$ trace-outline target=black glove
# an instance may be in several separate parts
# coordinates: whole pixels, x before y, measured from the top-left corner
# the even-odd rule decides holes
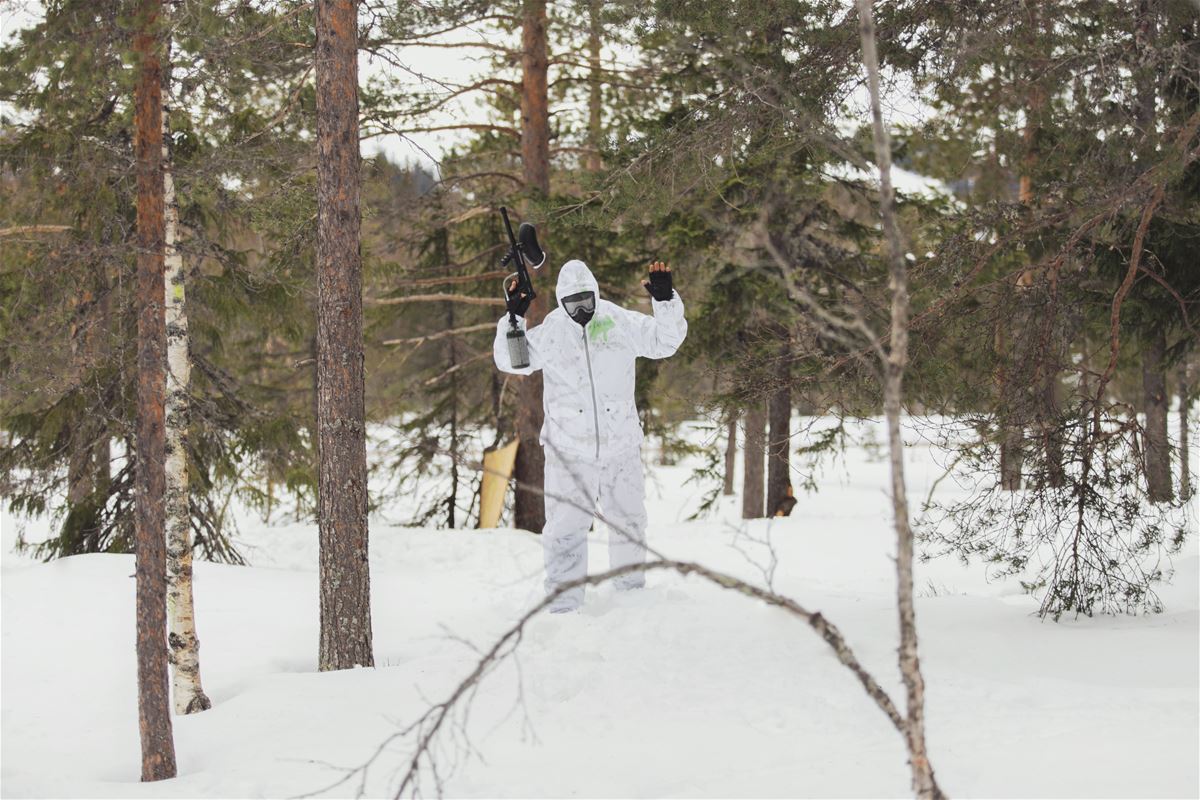
[[[645,285],[647,290],[655,301],[666,301],[672,299],[673,295],[672,278],[672,273],[665,270],[653,271],[649,273],[649,283]]]
[[[520,317],[524,317],[534,298],[528,293],[519,291],[517,287],[512,287],[506,294],[506,307],[508,312]]]

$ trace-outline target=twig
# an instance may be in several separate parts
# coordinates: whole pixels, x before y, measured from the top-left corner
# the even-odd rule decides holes
[[[425,302],[448,301],[474,305],[481,305],[503,307],[506,301],[502,298],[482,297],[447,293],[425,294],[409,295],[400,297],[369,299],[368,302],[374,305],[392,305],[419,302]]]
[[[496,323],[483,323],[480,324],[445,330],[423,336],[416,337],[384,340],[381,344],[391,346],[409,344],[417,345],[451,336],[457,336],[475,332],[494,331],[496,327]]]

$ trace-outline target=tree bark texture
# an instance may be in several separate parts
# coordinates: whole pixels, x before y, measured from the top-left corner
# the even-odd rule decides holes
[[[133,46],[139,73],[135,91],[135,164],[137,187],[137,291],[138,313],[135,535],[138,699],[143,781],[167,780],[177,774],[169,703],[164,518],[164,416],[166,327],[163,302],[164,292],[164,208],[162,162],[162,82],[160,28],[161,0],[141,0]]]
[[[900,631],[899,668],[906,691],[907,706],[904,726],[914,793],[921,798],[939,798],[943,796],[935,778],[926,747],[924,711],[924,684],[919,662],[913,591],[914,544],[906,493],[901,418],[903,382],[908,356],[909,299],[905,256],[897,221],[891,175],[890,139],[882,118],[879,71],[872,0],[857,0],[862,47],[872,113],[874,151],[880,179],[880,211],[888,249],[889,283],[891,302],[890,344],[883,363],[884,409],[888,431],[894,525],[897,539],[897,598]]]
[[[524,183],[534,197],[543,197],[549,193],[549,134],[546,31],[547,19],[545,0],[525,0],[522,12],[522,42],[521,149]],[[516,527],[538,533],[543,530],[545,519],[543,490],[545,455],[539,440],[543,419],[543,381],[541,372],[518,378],[516,428],[520,441],[514,471],[516,485],[514,513]],[[547,271],[545,284],[527,312],[526,319],[530,326],[540,323],[547,312],[549,297],[554,293],[550,275]]]
[[[1143,372],[1143,408],[1145,416],[1144,455],[1149,499],[1153,502],[1170,502],[1174,497],[1170,464],[1171,458],[1168,434],[1168,419],[1169,405],[1166,387],[1166,338],[1163,328],[1156,328],[1148,334],[1143,350],[1142,362]]]
[[[745,441],[744,448],[742,514],[743,519],[755,519],[764,517],[764,464],[767,416],[763,403],[756,402],[746,410],[744,417]]]
[[[373,666],[368,542],[363,333],[360,242],[360,165],[357,80],[357,3],[352,0],[316,0],[317,222],[317,350],[318,514],[320,545],[320,626],[319,669],[326,670]]]
[[[164,142],[163,147],[165,307],[167,361],[165,415],[165,506],[168,636],[174,706],[176,714],[189,714],[211,708],[211,702],[202,689],[193,597],[193,574],[187,460],[187,432],[190,422],[190,362],[184,262],[177,245],[178,219],[170,136],[168,99],[163,115]],[[171,66],[168,54],[164,69],[164,94],[169,99],[171,89]]]

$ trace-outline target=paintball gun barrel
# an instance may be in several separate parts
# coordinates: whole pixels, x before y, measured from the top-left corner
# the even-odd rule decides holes
[[[507,343],[512,367],[522,369],[530,365],[528,342],[524,331],[518,325],[515,314],[511,309],[513,297],[523,298],[530,302],[536,297],[529,271],[530,266],[536,270],[544,264],[546,257],[537,240],[535,227],[527,222],[522,222],[515,237],[513,232],[506,208],[501,206],[500,210],[511,247],[501,261],[501,267],[511,263],[515,265],[516,271],[507,276],[503,282],[504,295],[510,306],[509,315],[510,329],[507,333]]]

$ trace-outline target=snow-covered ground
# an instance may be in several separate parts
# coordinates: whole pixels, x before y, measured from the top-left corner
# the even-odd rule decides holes
[[[203,678],[215,708],[174,722],[180,777],[168,782],[140,785],[135,688],[132,556],[93,555],[40,564],[10,553],[17,523],[3,518],[2,792],[4,796],[175,797],[296,796],[320,790],[368,758],[379,743],[445,696],[474,666],[476,653],[540,598],[541,558],[538,537],[517,531],[438,531],[389,527],[382,516],[371,527],[375,669],[317,673],[317,539],[314,525],[241,523],[253,567],[197,564],[196,595]],[[909,781],[901,739],[825,645],[793,617],[700,581],[656,573],[642,592],[591,591],[582,614],[535,619],[513,659],[490,676],[439,751],[446,796],[905,796]],[[1038,621],[1035,602],[1014,583],[988,584],[981,569],[943,561],[919,565],[917,614],[927,686],[930,750],[941,784],[952,797],[1196,797],[1198,793],[1199,562],[1194,539],[1174,561],[1175,581],[1160,591],[1168,611],[1156,616]],[[650,542],[666,553],[760,580],[769,538],[779,559],[773,585],[837,623],[862,661],[900,703],[902,694],[893,656],[898,640],[885,464],[873,447],[856,446],[821,476],[821,492],[802,495],[791,519],[741,525],[736,496],[705,521],[686,522],[703,489],[686,481],[696,463],[650,467]],[[388,794],[412,742],[400,739],[366,774],[366,795]],[[910,454],[910,493],[919,500],[939,473],[936,454],[914,434]],[[596,535],[591,568],[607,566],[602,534]],[[354,796],[358,778],[328,793]],[[431,774],[421,789],[436,794]]]

